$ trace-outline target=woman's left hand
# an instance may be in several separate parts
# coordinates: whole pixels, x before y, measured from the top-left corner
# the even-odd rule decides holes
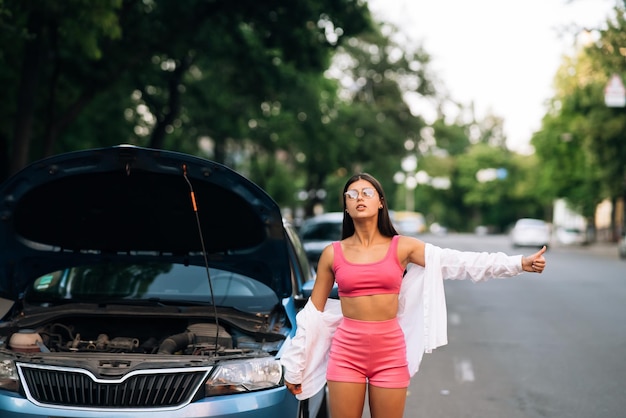
[[[302,389],[301,384],[295,384],[285,381],[285,385],[290,392],[294,395],[296,395],[302,393]]]
[[[522,258],[522,266],[523,270],[527,272],[542,273],[546,265],[546,261],[543,255],[546,251],[548,247],[544,246],[535,254]]]

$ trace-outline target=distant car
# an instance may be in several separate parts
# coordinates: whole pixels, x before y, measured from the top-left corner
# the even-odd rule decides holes
[[[510,234],[511,242],[514,247],[540,247],[544,246],[548,247],[550,243],[550,237],[551,233],[549,224],[541,219],[525,218],[517,220]]]
[[[572,227],[556,227],[555,237],[559,244],[568,245],[583,245],[587,244],[587,239],[585,231],[581,229]]]
[[[392,221],[398,232],[403,235],[415,236],[426,231],[426,221],[422,213],[410,211],[395,211],[390,214]]]
[[[429,229],[431,233],[435,234],[436,235],[446,235],[448,232],[448,228],[439,224],[440,223],[435,222],[433,223],[432,223]]]
[[[488,227],[484,225],[480,225],[475,228],[474,233],[479,236],[484,236],[489,234],[489,227]]]
[[[622,236],[618,242],[618,253],[621,259],[626,259],[626,233],[622,235]]]
[[[296,332],[296,314],[311,293],[304,288],[314,280],[296,230],[283,221],[279,206],[266,192],[240,174],[216,162],[180,153],[127,146],[64,153],[32,164],[0,184],[0,344],[0,417],[39,417],[126,418],[132,416],[159,418],[203,418],[328,417],[325,388],[305,402],[300,402],[285,388],[280,357]]]
[[[314,216],[303,221],[299,231],[302,244],[312,267],[316,269],[319,258],[324,248],[334,241],[341,240],[342,227],[343,223],[343,212],[330,212]]]

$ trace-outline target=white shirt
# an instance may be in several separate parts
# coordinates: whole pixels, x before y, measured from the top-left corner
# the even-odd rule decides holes
[[[429,353],[434,349],[447,343],[447,315],[443,279],[462,279],[469,278],[475,282],[484,281],[490,278],[499,278],[516,276],[522,272],[521,255],[509,256],[503,253],[491,253],[465,252],[437,247],[431,244],[425,244],[425,267],[409,264],[403,280],[399,296],[398,320],[405,336],[409,372],[412,377],[418,370],[424,353]],[[340,300],[328,299],[323,312],[318,311],[310,300],[296,316],[297,334],[291,339],[286,340],[279,354],[280,360],[285,369],[285,380],[291,383],[301,383],[303,392],[295,396],[300,400],[310,398],[325,386],[328,355],[333,335],[342,318]]]

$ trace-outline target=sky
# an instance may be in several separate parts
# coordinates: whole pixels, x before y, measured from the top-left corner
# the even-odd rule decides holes
[[[533,152],[529,144],[532,133],[540,129],[542,118],[546,112],[545,101],[553,96],[552,84],[563,55],[571,53],[575,37],[567,27],[600,28],[611,15],[617,0],[525,0],[521,1],[497,0],[368,0],[369,8],[377,20],[396,24],[410,41],[422,45],[431,56],[431,69],[443,83],[453,99],[465,104],[473,103],[478,119],[490,113],[504,118],[504,128],[508,147],[521,153]],[[429,119],[426,109],[415,109]]]

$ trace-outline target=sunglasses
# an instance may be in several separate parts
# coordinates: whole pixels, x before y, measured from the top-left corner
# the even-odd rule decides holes
[[[370,187],[366,187],[361,190],[361,194],[363,198],[370,199],[374,197],[376,193],[375,189]],[[344,193],[347,198],[351,200],[355,200],[357,199],[359,195],[359,191],[355,189],[350,189]]]

